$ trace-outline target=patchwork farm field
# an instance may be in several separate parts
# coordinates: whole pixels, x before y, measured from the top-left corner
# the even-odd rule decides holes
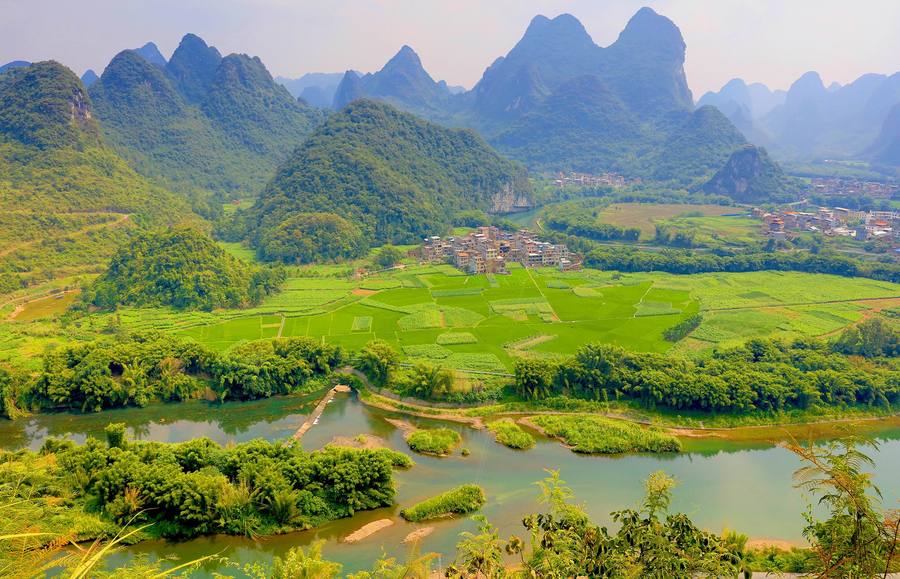
[[[683,276],[662,273],[628,274],[590,270],[564,273],[551,269],[528,270],[516,266],[509,275],[465,276],[450,266],[414,266],[358,281],[337,277],[291,278],[283,292],[251,311],[179,314],[160,310],[123,310],[123,326],[174,331],[224,351],[244,341],[277,336],[309,336],[356,350],[375,337],[393,344],[409,361],[427,360],[452,368],[491,372],[509,372],[516,357],[555,357],[570,354],[587,342],[605,342],[640,351],[698,351],[759,336],[828,335],[885,308],[900,306],[900,287],[886,282],[789,272],[724,273]],[[704,321],[689,337],[676,345],[664,340],[663,333],[686,317],[700,312]]]
[[[292,268],[282,291],[252,309],[181,312],[165,308],[120,308],[114,313],[98,312],[65,324],[58,310],[73,297],[25,302],[27,306],[4,305],[0,327],[0,359],[37,363],[43,350],[117,329],[174,332],[224,352],[243,342],[274,337],[307,336],[357,350],[376,337],[391,343],[408,361],[427,360],[450,368],[486,372],[510,372],[517,357],[557,357],[571,354],[586,342],[605,342],[640,351],[665,352],[672,350],[697,356],[719,345],[736,344],[753,337],[829,336],[865,318],[900,307],[900,286],[874,280],[789,272],[719,273],[682,276],[662,273],[622,273],[592,270],[565,273],[552,269],[528,270],[515,266],[509,275],[466,276],[449,265],[408,265],[403,268],[355,280],[349,265],[326,265]],[[702,324],[686,338],[674,345],[663,338],[665,331],[696,312],[702,315]],[[227,248],[240,255],[240,246]],[[885,317],[893,325],[897,319]]]
[[[662,339],[663,331],[699,310],[699,303],[686,291],[654,288],[652,280],[629,284],[596,283],[586,274],[562,274],[553,270],[530,271],[520,267],[512,269],[510,275],[484,276],[465,276],[451,267],[412,267],[380,277],[353,283],[335,279],[297,278],[288,281],[287,290],[256,309],[263,315],[247,316],[212,324],[193,322],[192,327],[171,329],[224,351],[242,341],[274,336],[309,336],[356,349],[376,337],[394,345],[410,359],[427,359],[451,367],[471,370],[505,372],[511,369],[515,356],[559,356],[569,354],[586,342],[603,341],[642,351],[665,351],[672,345]]]
[[[625,228],[635,227],[641,230],[641,239],[652,239],[655,233],[655,224],[665,222],[686,215],[695,216],[687,219],[698,219],[703,222],[703,217],[713,217],[733,214],[741,211],[740,208],[717,205],[685,204],[658,204],[620,203],[611,205],[603,210],[599,217],[601,222]],[[711,220],[706,224],[711,227],[717,221]]]

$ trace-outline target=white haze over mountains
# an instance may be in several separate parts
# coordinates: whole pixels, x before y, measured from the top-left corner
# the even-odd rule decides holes
[[[337,0],[86,0],[73,2],[54,0],[0,0],[0,61],[57,59],[80,73],[89,68],[99,71],[122,48],[154,41],[168,57],[186,32],[195,32],[227,53],[238,50],[260,56],[274,75],[297,79],[307,72],[342,72],[348,69],[376,71],[404,44],[412,45],[434,77],[446,79],[448,83],[472,87],[496,55],[505,53],[536,14],[572,13],[581,20],[596,42],[602,46],[612,43],[630,16],[645,4],[676,22],[688,45],[686,72],[695,98],[739,76],[749,83],[761,82],[774,89],[786,89],[807,70],[817,70],[826,83],[847,84],[867,72],[891,73],[900,70],[900,2],[889,0],[699,0]]]

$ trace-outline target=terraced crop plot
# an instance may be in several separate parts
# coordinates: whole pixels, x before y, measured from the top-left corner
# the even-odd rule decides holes
[[[562,273],[552,269],[530,270],[512,268],[510,275],[466,276],[449,267],[413,267],[358,282],[335,278],[292,278],[284,291],[253,310],[178,314],[164,310],[124,310],[122,326],[174,330],[224,350],[242,342],[275,335],[280,327],[282,336],[307,336],[334,343],[354,351],[376,337],[392,344],[409,361],[426,361],[457,369],[509,373],[516,357],[562,357],[590,342],[612,343],[634,350],[664,352],[674,346],[661,338],[664,331],[689,316],[701,312],[704,320],[700,327],[674,348],[685,351],[703,350],[757,336],[822,335],[832,333],[882,308],[900,306],[900,286],[876,281],[797,273],[767,272],[679,276],[659,273],[620,274],[591,270]]]

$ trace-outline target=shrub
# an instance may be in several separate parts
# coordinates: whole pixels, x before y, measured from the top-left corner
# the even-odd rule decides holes
[[[630,452],[679,452],[682,444],[676,437],[652,428],[645,428],[635,424],[596,416],[581,415],[558,416],[554,415],[534,416],[532,421],[549,435],[562,439],[574,452],[592,454],[616,454]]]
[[[495,440],[499,443],[514,449],[528,449],[534,446],[535,441],[532,435],[523,430],[520,426],[510,419],[501,419],[488,424],[488,428],[495,436]]]
[[[432,430],[416,430],[407,437],[407,442],[411,450],[421,453],[442,456],[449,455],[452,451],[461,441],[461,436],[455,431],[445,428],[439,428]]]
[[[421,502],[407,509],[403,509],[400,514],[405,519],[412,522],[417,522],[455,515],[467,514],[476,511],[482,507],[486,501],[483,489],[478,485],[468,484],[450,490],[446,492]]]
[[[699,327],[703,319],[700,314],[695,314],[683,320],[674,326],[666,330],[663,335],[664,339],[670,342],[677,342],[686,337],[692,332]]]

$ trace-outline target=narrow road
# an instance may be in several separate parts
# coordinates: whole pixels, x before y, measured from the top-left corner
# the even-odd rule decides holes
[[[761,305],[732,306],[728,307],[710,308],[703,309],[701,306],[701,312],[727,311],[751,309],[776,308],[785,307],[815,305],[866,302],[876,301],[899,300],[900,296],[885,296],[883,297],[859,298],[852,299],[832,300],[784,303]]]
[[[119,217],[114,220],[98,224],[89,225],[81,229],[55,236],[37,239],[12,245],[0,250],[0,258],[4,257],[14,252],[37,244],[48,239],[52,239],[58,237],[71,237],[82,236],[92,231],[115,228],[120,226],[130,219],[130,214],[115,214]]]

